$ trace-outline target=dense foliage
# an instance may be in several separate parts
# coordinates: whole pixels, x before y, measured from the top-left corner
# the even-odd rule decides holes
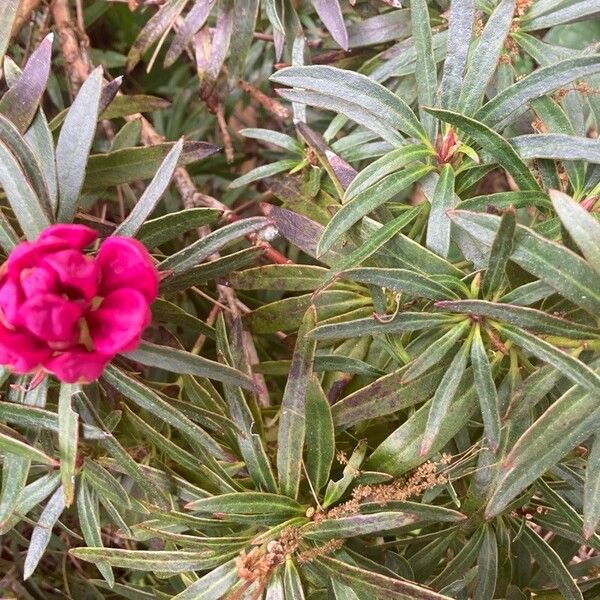
[[[126,598],[132,600],[600,599],[600,2],[598,0],[2,0],[0,9],[0,596],[24,600]],[[117,247],[80,313],[72,308],[67,348],[55,327],[65,323],[41,301],[28,332],[26,349],[16,319],[30,319],[32,300],[25,282],[38,265],[20,261],[23,248],[43,246],[55,223],[86,225],[102,239],[97,259]],[[113,307],[108,299],[107,278],[117,277],[119,290],[142,289],[152,280],[154,267],[124,267],[130,253],[149,251],[161,279],[150,323],[137,345],[155,287],[136,306],[135,294],[124,292]],[[75,347],[83,361],[105,340],[105,350],[94,371],[84,362],[55,367]],[[58,287],[63,302],[71,302],[77,274],[72,269]],[[38,257],[48,279],[56,270],[45,254]],[[40,336],[44,343],[44,361],[29,350]]]

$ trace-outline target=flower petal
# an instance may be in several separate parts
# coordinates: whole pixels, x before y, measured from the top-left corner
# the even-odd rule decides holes
[[[83,315],[83,309],[81,305],[54,294],[38,294],[21,305],[19,313],[24,326],[32,333],[43,340],[50,342],[69,342],[73,344],[78,343],[80,334],[79,321]]]
[[[7,329],[0,323],[0,364],[5,365],[15,372],[20,373],[26,373],[33,370],[42,364],[51,357],[52,352],[48,346],[34,336],[26,332],[14,331]]]
[[[31,297],[36,294],[57,292],[58,277],[54,270],[47,267],[35,267],[23,270],[20,275],[20,280],[21,288],[25,297]]]
[[[98,283],[100,274],[99,267],[93,259],[84,255],[79,250],[68,249],[59,251],[45,257],[42,263],[49,266],[56,272],[63,287],[65,287],[67,292],[76,292],[82,295],[84,299],[89,300],[96,296]]]
[[[159,279],[157,270],[145,246],[138,241],[131,238],[119,237],[110,237],[103,242],[98,253],[97,259],[102,275],[99,292],[103,297],[113,290],[121,288],[134,288],[143,294],[148,302],[152,302],[156,297],[158,290],[158,283]]]
[[[110,361],[111,357],[94,352],[87,351],[84,346],[79,346],[72,350],[61,353],[45,362],[44,367],[61,381],[68,383],[88,383],[97,379],[102,373],[107,363]]]
[[[0,285],[0,308],[2,312],[2,316],[0,318],[8,324],[14,326],[20,325],[20,320],[18,311],[19,306],[23,299],[23,295],[19,285],[13,280],[7,277]]]
[[[147,299],[138,291],[131,288],[122,288],[107,295],[99,309],[88,314],[87,319],[88,326],[95,350],[101,353],[114,355],[125,350],[131,350],[136,346],[141,334],[152,318]]]
[[[48,227],[41,233],[38,239],[42,240],[50,238],[58,238],[65,242],[69,247],[82,250],[96,240],[98,236],[94,230],[86,226],[78,224],[57,224]]]
[[[49,238],[33,242],[21,242],[13,249],[6,263],[9,275],[14,279],[18,279],[21,272],[25,269],[32,268],[39,265],[40,261],[46,256],[55,252],[68,248],[67,242],[59,238]]]

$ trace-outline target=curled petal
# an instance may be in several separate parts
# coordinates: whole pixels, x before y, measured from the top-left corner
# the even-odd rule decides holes
[[[54,294],[38,294],[20,306],[20,316],[25,327],[39,338],[48,342],[67,342],[74,344],[78,342],[80,334],[79,321],[84,313],[81,305]]]
[[[43,240],[52,238],[59,239],[66,243],[69,247],[82,250],[97,239],[97,233],[92,229],[86,226],[78,224],[58,224],[47,227],[41,234],[38,239]]]
[[[25,297],[29,298],[36,294],[57,292],[58,276],[52,269],[41,267],[33,267],[33,268],[22,271],[20,275],[20,280],[21,288]]]
[[[63,352],[50,359],[45,362],[44,367],[61,381],[68,383],[88,383],[97,379],[102,373],[107,363],[110,361],[111,357],[95,352],[90,352],[83,346],[78,346],[71,350]]]
[[[119,237],[110,237],[104,241],[100,248],[97,259],[102,274],[99,290],[100,295],[105,296],[111,292],[120,288],[134,288],[141,292],[148,302],[152,302],[156,297],[158,290],[158,272],[145,246],[138,241],[131,238]]]
[[[6,365],[13,371],[17,373],[26,373],[32,371],[38,367],[51,357],[52,352],[47,345],[34,336],[26,332],[14,331],[8,329],[0,324],[0,364]]]
[[[107,295],[99,309],[88,314],[87,321],[90,334],[95,350],[100,353],[113,355],[126,350],[131,350],[136,347],[141,334],[151,319],[151,313],[146,299],[137,289],[127,288],[122,288]]]
[[[43,263],[53,269],[56,273],[62,285],[67,292],[74,292],[81,295],[84,299],[89,301],[96,295],[100,272],[97,264],[93,259],[84,255],[79,251],[71,249],[59,251],[45,257]]]
[[[23,295],[19,285],[13,280],[7,277],[0,285],[0,308],[2,312],[1,319],[11,326],[16,326],[20,324],[19,311],[18,313],[19,306],[23,299]]]
[[[6,263],[9,275],[12,279],[18,279],[23,270],[32,268],[39,265],[41,260],[45,257],[55,252],[68,248],[67,242],[59,238],[52,237],[34,242],[23,242],[17,245],[12,251]]]

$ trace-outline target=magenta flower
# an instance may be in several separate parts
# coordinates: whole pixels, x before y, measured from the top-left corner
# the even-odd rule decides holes
[[[53,225],[45,230],[35,242],[20,242],[0,269],[0,363],[17,373],[47,371],[66,383],[89,382],[98,378],[106,365],[116,354],[133,350],[138,346],[143,331],[151,320],[150,305],[156,297],[158,288],[158,273],[146,248],[137,240],[121,237],[110,237],[103,242],[95,258],[82,251],[98,237],[93,230],[83,225]]]

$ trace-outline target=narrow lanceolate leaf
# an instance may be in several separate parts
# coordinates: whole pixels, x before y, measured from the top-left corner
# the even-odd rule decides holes
[[[268,225],[268,220],[263,217],[252,217],[229,224],[190,245],[166,259],[159,265],[160,270],[165,271],[169,270],[178,273],[188,270],[197,264],[222,248],[229,243],[244,236],[258,231]]]
[[[204,570],[213,562],[213,558],[206,558],[206,552],[190,551],[177,551],[173,550],[163,551],[112,549],[96,547],[69,549],[69,554],[78,559],[97,564],[101,563],[116,567],[141,571],[151,571],[169,573],[179,573],[197,570]]]
[[[302,455],[305,433],[305,400],[308,384],[312,373],[316,342],[313,338],[309,338],[307,334],[313,329],[316,323],[316,308],[312,304],[305,315],[299,330],[286,385],[282,399],[278,435],[277,463],[279,480],[279,488],[281,493],[295,499],[298,493],[302,469]]]
[[[597,392],[600,388],[600,377],[588,366],[578,359],[557,348],[549,343],[519,328],[502,324],[501,330],[504,337],[524,349],[530,352],[538,358],[552,365],[561,371],[568,378],[592,391]]]
[[[583,532],[586,539],[592,538],[600,522],[600,434],[596,434],[593,439],[590,453],[587,459],[583,500]]]
[[[457,297],[456,293],[449,288],[433,279],[406,269],[366,267],[347,270],[342,276],[353,281],[379,286],[384,288],[403,292],[411,296],[422,297],[436,300],[453,297]]]
[[[0,451],[3,454],[7,453],[31,460],[33,462],[43,464],[50,466],[58,466],[58,462],[37,449],[20,440],[0,432]]]
[[[454,186],[455,180],[453,167],[447,163],[443,168],[433,193],[431,200],[431,206],[427,229],[426,245],[429,249],[446,258],[448,255],[450,244],[450,235],[451,223],[445,211],[454,207]]]
[[[164,369],[174,373],[188,374],[213,379],[242,387],[250,390],[254,390],[254,383],[248,376],[235,369],[195,354],[176,349],[147,342],[142,342],[137,350],[123,354],[124,356],[148,366]]]
[[[237,565],[234,560],[230,560],[217,568],[209,572],[193,583],[186,589],[172,598],[172,600],[221,600],[224,592],[230,590],[234,584],[238,582],[239,578]]]
[[[66,506],[62,487],[59,487],[53,494],[43,510],[37,523],[33,531],[25,560],[23,574],[23,578],[27,579],[32,575],[45,552],[52,535],[52,530]]]
[[[315,560],[316,564],[321,567],[331,576],[345,584],[355,591],[359,591],[366,598],[378,598],[394,600],[450,600],[449,597],[401,579],[394,578],[350,564],[329,556],[323,556]]]
[[[593,163],[600,163],[600,142],[579,136],[554,133],[547,133],[543,134],[529,134],[511,138],[510,142],[521,158],[528,160],[536,158],[562,160],[581,160]]]
[[[270,77],[276,83],[329,95],[334,98],[351,98],[353,102],[379,117],[383,121],[389,123],[393,128],[401,131],[414,138],[429,144],[426,133],[412,110],[402,99],[383,86],[373,81],[364,75],[329,66],[305,66],[284,68]]]
[[[233,30],[229,48],[229,62],[228,64],[230,81],[237,83],[236,79],[241,76],[244,67],[254,38],[254,32],[260,4],[259,0],[234,0]],[[208,2],[200,2],[200,4],[208,4]]]
[[[47,85],[50,69],[53,34],[48,34],[31,55],[19,79],[9,89],[0,100],[0,112],[12,122],[21,134],[25,133],[32,121],[38,108],[39,104]]]
[[[484,432],[489,446],[492,451],[496,452],[498,448],[500,440],[500,418],[497,393],[490,362],[482,339],[479,323],[475,328],[471,350],[471,361],[473,373],[475,389],[479,400],[484,427]]]
[[[359,220],[410,186],[432,170],[431,166],[422,165],[408,168],[392,174],[388,175],[372,186],[357,194],[353,199],[342,206],[325,227],[317,248],[317,255],[323,255]]]
[[[514,149],[504,138],[482,123],[472,118],[451,111],[436,109],[426,109],[442,120],[460,129],[470,136],[483,148],[491,154],[495,161],[510,173],[521,190],[526,191],[531,190],[536,191],[540,189],[539,185],[529,169],[522,160]]]
[[[239,130],[239,133],[245,137],[262,141],[285,149],[294,154],[301,155],[303,151],[302,145],[294,138],[286,134],[280,132],[267,129],[253,128],[248,128]]]
[[[448,46],[446,59],[444,63],[441,87],[441,107],[451,110],[455,109],[459,98],[472,35],[474,19],[474,0],[455,0],[450,4],[449,17]]]
[[[34,190],[15,155],[6,144],[0,141],[0,184],[4,190],[9,203],[23,231],[28,239],[35,239],[50,223],[49,217],[43,206],[42,201]]]
[[[344,202],[348,202],[358,195],[377,183],[386,176],[396,172],[412,162],[424,160],[433,153],[431,149],[422,144],[412,144],[392,150],[370,164],[357,174],[345,191]]]
[[[313,487],[317,494],[329,479],[331,466],[335,455],[335,442],[334,427],[330,405],[317,378],[313,375],[308,383],[306,392],[305,405],[306,430],[305,461],[307,473]]]
[[[494,129],[498,129],[517,118],[528,109],[529,101],[547,94],[576,80],[600,72],[600,57],[595,53],[594,55],[571,58],[542,68],[534,69],[532,73],[507,88],[493,98],[474,114],[474,118]]]
[[[247,185],[253,182],[270,177],[274,175],[288,171],[290,171],[299,165],[299,159],[282,159],[256,168],[233,180],[229,185],[229,189],[236,189]]]
[[[20,4],[19,0],[7,0],[3,9],[2,13],[0,13],[0,64],[3,64],[4,55],[9,44],[12,32],[13,23],[17,13]]]
[[[210,13],[214,5],[215,0],[203,0],[199,2],[195,2],[178,29],[174,38],[166,54],[164,62],[164,67],[170,67],[179,56],[185,47],[204,24]]]
[[[84,479],[79,485],[77,496],[77,508],[81,530],[86,544],[91,547],[103,547],[101,535],[99,508],[97,497]],[[111,587],[114,583],[114,576],[110,566],[99,561],[96,566],[102,575]]]
[[[564,24],[574,21],[595,13],[600,12],[600,0],[587,0],[583,3],[560,3],[556,10],[548,10],[543,13],[525,21],[523,25],[523,30],[528,31],[532,31],[549,28],[555,25]]]
[[[433,52],[433,40],[428,9],[426,0],[412,0],[410,7],[411,11],[412,34],[416,50],[416,65],[418,98],[420,107],[435,105],[438,85],[436,63]],[[435,143],[437,132],[437,120],[425,112],[420,108],[420,120],[431,142]]]
[[[102,68],[98,67],[89,76],[80,89],[66,117],[57,142],[56,153],[57,174],[59,185],[59,197],[58,220],[62,222],[69,222],[73,219],[85,177],[86,167],[89,153],[95,134],[97,117],[102,87]]]
[[[565,454],[597,432],[597,425],[600,414],[597,401],[597,389],[593,393],[583,386],[574,386],[559,398],[516,442],[502,464],[501,472],[493,487],[491,497],[486,508],[487,518],[497,515],[523,490],[562,458]],[[600,366],[596,363],[593,368]]]
[[[498,61],[512,22],[515,5],[515,0],[501,0],[497,7],[488,20],[473,52],[465,75],[457,108],[464,114],[473,114],[479,107],[483,98],[488,84],[496,71]]]
[[[340,5],[338,0],[310,0],[320,18],[332,37],[339,45],[344,50],[348,50],[348,35],[344,21]]]
[[[465,372],[468,357],[471,345],[471,337],[470,335],[456,354],[444,375],[434,395],[430,404],[429,413],[421,445],[421,454],[424,456],[428,455],[439,433],[442,422],[446,415],[448,407],[454,398]]]
[[[498,546],[495,533],[492,525],[488,523],[484,527],[484,532],[477,560],[478,569],[475,586],[474,598],[485,600],[493,600],[497,582],[498,574]]]
[[[166,157],[160,167],[131,212],[128,216],[117,228],[114,234],[117,235],[133,237],[140,229],[148,217],[151,215],[159,201],[167,189],[179,160],[183,147],[183,139],[180,139]]]
[[[600,313],[600,281],[595,270],[590,267],[586,262],[570,250],[543,237],[526,227],[516,225],[514,249],[511,259],[569,300],[587,310],[594,315]],[[450,215],[451,220],[460,227],[468,231],[475,238],[487,246],[491,246],[499,227],[500,218],[492,215],[453,210]]]
[[[516,212],[510,207],[502,216],[497,233],[491,248],[488,263],[488,267],[485,273],[481,287],[484,299],[491,297],[500,290],[505,280],[507,263],[513,251],[516,225]]]
[[[70,506],[74,498],[75,474],[78,443],[78,416],[76,412],[72,410],[72,397],[74,390],[73,385],[63,383],[60,388],[58,408],[58,413],[59,431],[58,431],[59,443],[61,479],[65,500],[65,506]]]
[[[580,205],[567,195],[557,190],[551,190],[550,195],[554,208],[561,221],[591,266],[600,274],[600,225],[597,220]]]
[[[12,515],[16,507],[23,489],[26,484],[30,466],[30,459],[12,454],[4,454],[3,458],[2,479],[2,489],[0,493],[0,530],[3,525]]]
[[[185,508],[200,513],[223,513],[256,515],[274,513],[284,516],[295,516],[303,513],[302,505],[287,496],[269,493],[257,492],[242,492],[240,493],[222,494],[218,496],[204,498],[188,503]]]
[[[548,578],[552,580],[560,591],[564,600],[583,600],[583,595],[569,571],[556,551],[534,531],[527,524],[522,528],[520,538],[521,542],[527,549],[535,561],[540,567]]]

